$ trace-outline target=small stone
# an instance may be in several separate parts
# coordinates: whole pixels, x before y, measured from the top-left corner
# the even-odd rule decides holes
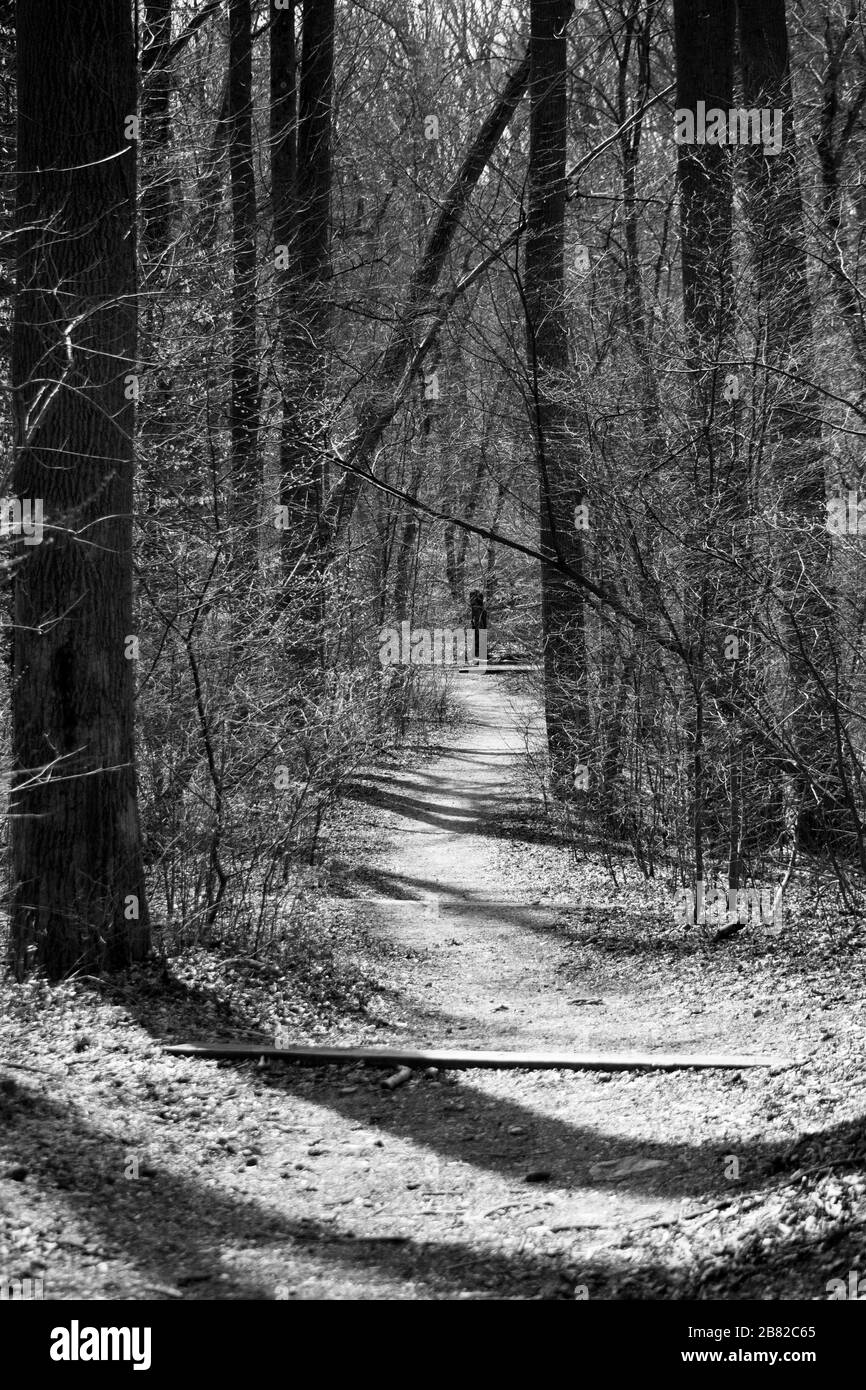
[[[10,1179],[16,1181],[24,1181],[28,1174],[28,1169],[22,1165],[16,1165],[2,1172],[3,1179]]]
[[[528,1183],[541,1183],[549,1181],[551,1177],[550,1171],[546,1170],[532,1170],[525,1175],[524,1181]]]

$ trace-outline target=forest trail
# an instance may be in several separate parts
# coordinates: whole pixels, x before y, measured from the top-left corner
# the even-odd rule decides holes
[[[369,865],[391,900],[376,905],[380,931],[395,945],[412,952],[416,966],[404,982],[404,1009],[411,1034],[419,1043],[442,1042],[460,1033],[460,1046],[512,1049],[545,1047],[567,1051],[588,1041],[592,1030],[576,1016],[564,956],[572,957],[571,948],[556,938],[555,917],[540,885],[522,891],[507,874],[506,817],[538,796],[524,786],[525,732],[539,740],[544,732],[533,700],[510,689],[512,681],[480,671],[456,676],[454,692],[466,717],[433,763],[410,770],[375,774],[375,804],[384,812],[394,837]]]
[[[510,863],[515,845],[508,826],[523,840],[523,817],[541,795],[526,782],[525,745],[544,738],[537,703],[517,679],[474,671],[454,677],[453,692],[464,717],[426,763],[374,769],[361,779],[376,825],[355,876],[371,885],[371,897],[342,907],[367,919],[372,935],[387,947],[391,990],[400,1002],[400,1022],[367,1041],[471,1048],[630,1051],[665,1041],[656,1036],[655,998],[629,1013],[630,991],[576,957],[570,914],[582,908],[573,893],[550,895],[544,873],[527,882],[524,865]],[[467,1285],[458,1296],[563,1297],[582,1284],[580,1270],[595,1265],[600,1243],[616,1246],[633,1225],[676,1219],[682,1207],[681,1172],[665,1192],[670,1155],[655,1145],[676,1143],[676,1131],[661,1135],[654,1101],[631,1135],[621,1085],[602,1073],[467,1072],[431,1079],[419,1076],[400,1090],[382,1093],[376,1122],[391,1130],[403,1153],[375,1152],[368,1176],[342,1172],[338,1185],[354,1192],[343,1209],[366,1217],[354,1231],[361,1243],[385,1189],[395,1184],[406,1193],[387,1214],[388,1235],[409,1246],[402,1261],[409,1287],[370,1275],[364,1296],[430,1296],[418,1283],[442,1278],[440,1247],[449,1245],[447,1264],[461,1270]],[[364,1070],[352,1077],[380,1090],[380,1075]],[[318,1180],[328,1175],[325,1156],[314,1165]],[[554,859],[569,860],[566,848],[554,846]],[[339,1109],[353,1110],[337,1087]],[[648,1081],[650,1094],[662,1078]]]
[[[519,680],[473,672],[456,677],[454,693],[464,717],[432,761],[406,771],[403,765],[371,772],[361,780],[375,812],[375,834],[367,839],[363,868],[354,867],[354,877],[376,885],[370,900],[358,899],[352,909],[375,921],[375,933],[411,962],[399,979],[407,1045],[434,1043],[493,1049],[571,1051],[736,1051],[741,1028],[721,1003],[709,1018],[701,1005],[683,1017],[671,1004],[664,975],[649,971],[624,981],[620,970],[606,972],[591,950],[598,916],[596,874],[589,895],[580,890],[589,866],[576,866],[569,849],[541,819],[540,793],[527,776],[525,754],[539,752],[545,730],[536,699]]]
[[[804,982],[786,951],[757,939],[714,950],[672,925],[668,892],[610,867],[560,843],[522,775],[523,728],[541,733],[536,706],[514,679],[470,673],[455,686],[466,717],[441,745],[409,763],[402,753],[365,772],[339,814],[329,851],[342,854],[341,896],[315,890],[315,918],[296,948],[319,974],[305,976],[264,953],[260,959],[200,948],[173,960],[170,975],[152,964],[122,985],[4,988],[0,1049],[14,1067],[1,1087],[0,1266],[15,1277],[45,1277],[45,1297],[101,1299],[561,1299],[823,1297],[826,1281],[857,1256],[834,1231],[855,1196],[854,1179],[818,1172],[808,1193],[795,1182],[797,1168],[838,1149],[845,1162],[862,1124],[856,1084],[861,1068],[863,988],[858,973],[803,961]],[[292,1041],[579,1050],[785,1053],[794,1035],[808,1062],[783,1071],[630,1072],[472,1071],[419,1074],[389,1090],[377,1068],[313,1067],[166,1056],[163,1042],[262,1040],[281,1018]],[[829,1250],[804,1262],[795,1232],[818,1212]]]

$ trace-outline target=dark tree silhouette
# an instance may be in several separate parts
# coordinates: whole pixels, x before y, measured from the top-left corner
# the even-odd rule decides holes
[[[567,43],[565,30],[572,12],[571,0],[533,0],[531,20],[529,203],[524,267],[527,314],[527,350],[539,484],[540,546],[545,555],[564,561],[578,574],[583,568],[583,541],[575,520],[575,507],[583,501],[584,488],[566,401],[569,364],[564,255],[566,192]],[[547,735],[554,779],[570,781],[575,765],[587,762],[589,733],[585,671],[586,662],[584,605],[581,594],[559,567],[542,562],[541,577]]]
[[[11,839],[13,957],[18,974],[38,963],[54,978],[74,969],[94,970],[142,958],[148,949],[148,919],[143,883],[133,744],[133,644],[131,534],[136,337],[135,201],[136,197],[136,57],[128,0],[92,0],[81,6],[59,0],[31,0],[17,7],[18,81],[17,294],[13,335],[15,437],[14,492],[21,499],[42,499],[46,530],[41,544],[17,547],[14,589]]]
[[[231,0],[229,15],[229,52],[227,140],[231,196],[233,280],[231,314],[231,394],[230,413],[233,546],[235,557],[249,564],[257,552],[257,526],[261,502],[261,476],[258,447],[258,379],[256,349],[256,199],[252,128],[252,53],[250,0]]]

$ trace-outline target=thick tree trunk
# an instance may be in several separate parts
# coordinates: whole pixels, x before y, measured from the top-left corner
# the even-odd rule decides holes
[[[121,967],[145,955],[149,942],[134,769],[131,534],[134,407],[128,376],[136,370],[135,141],[125,137],[136,108],[136,60],[128,0],[94,0],[72,6],[64,0],[29,0],[17,7],[18,77],[18,285],[13,334],[15,437],[14,492],[19,498],[42,499],[46,530],[41,544],[20,547],[14,585],[11,846],[13,964],[19,976],[36,964],[55,979],[68,971]]]
[[[715,362],[729,330],[732,308],[731,241],[733,185],[731,151],[723,144],[679,144],[677,170],[681,216],[683,294],[691,361],[700,374]],[[733,101],[734,0],[709,0],[697,6],[686,0],[675,0],[674,8],[677,85],[677,109],[695,112],[699,101],[728,111]]]
[[[294,5],[276,9],[276,0],[270,0],[269,100],[271,199],[272,225],[275,255],[276,308],[281,356],[281,424],[279,466],[279,500],[288,510],[288,528],[283,538],[284,589],[278,594],[278,606],[286,607],[298,566],[297,543],[300,535],[289,482],[299,426],[295,404],[297,381],[294,358],[294,282],[296,254],[297,140],[298,99],[297,84],[297,53]]]
[[[585,489],[569,424],[569,351],[564,294],[564,233],[566,198],[566,28],[572,12],[572,0],[533,0],[531,12],[530,81],[531,110],[528,215],[524,270],[527,314],[527,351],[535,417],[536,454],[539,478],[540,548],[544,554],[563,559],[579,574],[583,567],[581,532],[576,526],[575,507],[582,502]],[[576,766],[588,763],[589,725],[586,682],[585,609],[582,593],[552,564],[542,563],[541,572],[547,739],[554,781],[571,787]]]
[[[258,393],[256,347],[256,201],[252,130],[251,0],[231,0],[230,11],[228,118],[227,138],[231,189],[233,278],[231,312],[231,386],[230,417],[233,549],[236,558],[254,569],[258,546],[257,529],[261,496],[261,481],[258,448]]]
[[[685,637],[693,656],[687,674],[693,694],[689,732],[692,745],[692,840],[696,881],[703,880],[706,786],[705,713],[707,648],[717,620],[715,585],[708,555],[709,528],[718,524],[717,503],[726,492],[724,518],[728,522],[743,509],[744,497],[735,498],[737,479],[727,488],[722,465],[723,377],[718,364],[729,351],[733,311],[732,238],[733,181],[731,151],[722,144],[685,143],[678,146],[677,177],[680,200],[682,277],[686,361],[690,372],[692,429],[695,437],[693,464],[694,522],[686,539],[687,556],[683,571]],[[673,0],[678,109],[696,114],[700,103],[727,111],[732,107],[735,19],[734,0],[708,0],[697,7],[689,0]]]
[[[330,281],[330,210],[332,167],[332,122],[334,43],[334,0],[304,0],[298,118],[297,159],[297,263],[301,289],[304,322],[312,329],[313,349],[320,361],[323,351],[318,339],[325,337],[330,319],[330,306],[321,289]]]
[[[320,619],[321,518],[325,488],[323,402],[331,320],[330,287],[333,68],[334,62],[334,0],[304,0],[302,15],[301,58],[298,97],[296,154],[292,149],[290,127],[279,153],[279,177],[288,178],[292,161],[295,166],[294,197],[290,203],[281,192],[280,216],[290,253],[289,280],[290,309],[284,314],[287,378],[284,387],[281,445],[281,503],[288,508],[288,528],[285,534],[284,565],[294,584],[310,622]]]
[[[271,0],[271,20],[269,66],[270,88],[270,146],[271,198],[274,240],[276,245],[285,245],[292,251],[294,220],[293,215],[297,173],[297,100],[295,23],[294,8],[276,9],[276,0]],[[280,272],[278,284],[284,285],[289,277],[284,268]]]

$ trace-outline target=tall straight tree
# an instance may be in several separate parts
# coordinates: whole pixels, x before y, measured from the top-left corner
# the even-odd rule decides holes
[[[297,69],[294,1],[286,5],[271,0],[270,24],[269,83],[271,205],[276,271],[277,310],[280,342],[283,354],[282,422],[280,458],[281,502],[291,508],[290,480],[292,455],[297,424],[293,408],[294,392],[291,377],[293,331],[292,302],[292,266],[295,255],[295,210],[297,171]],[[287,552],[288,572],[292,572],[293,566]]]
[[[677,178],[680,201],[682,276],[688,357],[695,371],[715,385],[715,364],[729,333],[732,314],[732,282],[731,249],[733,192],[731,152],[722,144],[681,143],[677,151]],[[705,0],[698,6],[686,0],[674,0],[674,22],[678,110],[696,113],[698,101],[728,111],[733,100],[735,0]]]
[[[691,660],[687,674],[692,687],[692,829],[696,880],[703,880],[705,787],[704,734],[707,647],[719,618],[718,578],[709,572],[708,526],[718,527],[718,502],[725,501],[723,514],[730,523],[741,517],[747,499],[742,479],[730,475],[723,462],[723,376],[720,364],[729,352],[733,315],[732,233],[733,181],[731,152],[722,144],[684,142],[678,146],[677,179],[680,203],[682,278],[686,362],[689,368],[692,424],[694,438],[691,489],[695,517],[687,537],[688,559],[684,569],[684,612]],[[696,115],[699,103],[726,111],[733,105],[735,0],[706,0],[698,6],[687,0],[674,0],[674,25],[678,110]],[[737,887],[739,871],[740,809],[739,787],[732,788],[730,886]]]
[[[310,346],[311,393],[316,396],[321,393],[330,310],[327,286],[331,274],[330,261],[332,157],[332,109],[333,101],[335,0],[304,0],[303,9],[297,143],[297,232],[296,251],[299,299],[306,340]]]
[[[583,572],[583,547],[576,512],[585,494],[566,403],[569,372],[569,342],[566,316],[564,250],[566,194],[567,51],[566,28],[572,13],[572,0],[534,0],[531,7],[529,195],[524,269],[527,324],[527,351],[539,485],[540,547],[550,561],[563,560],[577,573]],[[586,678],[585,610],[582,595],[554,563],[541,563],[541,577],[545,702],[548,745],[554,779],[571,783],[576,767],[587,765],[589,732]]]
[[[41,545],[20,546],[14,580],[13,629],[11,848],[13,963],[19,975],[38,964],[54,979],[71,970],[122,966],[145,955],[149,944],[134,766],[132,568],[133,437],[136,354],[135,144],[136,58],[129,0],[94,0],[72,6],[64,0],[27,0],[16,13],[18,79],[17,292],[13,331],[13,380],[15,423],[14,495],[42,502],[46,529]]]
[[[271,198],[274,238],[276,244],[292,250],[297,168],[297,96],[295,24],[294,3],[279,7],[276,0],[271,0],[269,69],[270,91],[270,146]],[[284,266],[280,284],[285,284],[288,279]]]
[[[750,0],[737,6],[744,98],[748,106],[782,111],[782,151],[772,154],[758,145],[746,151],[747,205],[755,284],[764,337],[759,351],[773,374],[766,384],[773,473],[764,481],[783,517],[783,540],[777,564],[777,582],[782,610],[782,630],[789,672],[790,733],[801,771],[795,782],[798,840],[806,848],[816,848],[849,823],[837,759],[834,709],[824,693],[824,683],[837,665],[835,650],[836,617],[825,509],[826,488],[820,395],[813,386],[815,361],[802,197],[798,171],[785,0]]]
[[[272,198],[276,241],[288,247],[288,263],[283,279],[280,308],[285,356],[280,472],[282,504],[288,508],[284,563],[296,586],[311,576],[314,587],[321,563],[321,515],[327,480],[324,470],[323,403],[330,322],[332,148],[335,0],[302,0],[300,80],[295,81],[295,47],[292,12],[280,16],[271,37]],[[314,622],[318,616],[318,595],[313,592],[300,601]]]
[[[252,567],[257,553],[257,527],[262,492],[258,445],[258,376],[256,350],[256,198],[252,124],[252,25],[250,0],[230,0],[229,25],[227,142],[231,201],[232,255],[230,442],[231,446],[233,553],[244,565]]]
[[[171,131],[170,106],[172,79],[167,63],[167,55],[171,39],[172,17],[171,0],[145,0],[144,11],[146,37],[141,57],[142,75],[141,111],[142,155],[148,166],[148,178],[142,173],[141,218],[141,257],[150,272],[167,247],[171,212],[171,188],[166,163]]]

